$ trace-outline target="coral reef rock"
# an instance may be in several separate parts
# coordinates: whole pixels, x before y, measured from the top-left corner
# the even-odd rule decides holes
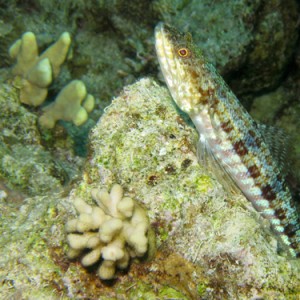
[[[77,182],[69,196],[55,193],[28,198],[20,204],[15,203],[9,194],[0,199],[1,226],[2,232],[0,242],[1,251],[0,263],[1,295],[8,299],[105,299],[235,299],[299,299],[300,260],[292,260],[277,252],[277,241],[268,225],[241,194],[227,195],[215,179],[197,162],[196,151],[197,133],[186,118],[177,111],[166,88],[161,87],[151,79],[142,79],[138,82],[126,88],[107,108],[90,135],[90,150],[81,180]],[[81,264],[68,258],[65,225],[68,219],[76,218],[76,227],[84,225],[91,226],[89,214],[86,223],[77,218],[74,203],[79,198],[83,200],[79,206],[96,207],[91,198],[99,198],[92,191],[112,186],[117,181],[124,189],[124,194],[146,209],[150,224],[156,235],[157,251],[152,259],[138,264],[132,264],[128,270],[119,272],[115,280],[107,282],[100,279],[94,266],[83,268]],[[92,248],[82,252],[83,259],[93,252]],[[99,208],[107,215],[111,214],[98,204]]]
[[[0,84],[0,126],[1,130],[0,141],[0,175],[1,179],[10,189],[21,192],[31,196],[42,195],[56,191],[63,190],[63,186],[72,180],[80,176],[79,169],[82,164],[83,160],[75,156],[73,149],[72,151],[73,144],[70,138],[65,134],[61,137],[57,135],[52,137],[43,136],[37,125],[37,116],[26,107],[20,104],[18,91],[11,84]],[[45,139],[50,139],[54,140],[51,149],[45,147]]]

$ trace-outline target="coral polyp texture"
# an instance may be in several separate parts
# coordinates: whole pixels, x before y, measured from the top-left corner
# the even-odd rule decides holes
[[[130,263],[130,258],[141,257],[146,254],[148,247],[148,241],[147,234],[149,227],[149,222],[145,211],[130,197],[123,197],[123,189],[120,185],[114,184],[109,194],[107,190],[100,190],[96,189],[92,190],[92,198],[99,206],[93,206],[88,204],[80,198],[76,198],[74,202],[75,207],[79,214],[78,218],[70,220],[66,225],[66,230],[68,233],[67,239],[70,249],[67,256],[72,259],[81,255],[86,249],[90,249],[89,253],[84,255],[81,260],[82,266],[89,266],[95,264],[102,258],[102,261],[98,270],[98,276],[103,280],[113,279],[117,269],[126,269]]]
[[[27,32],[22,35],[21,39],[19,39],[10,47],[9,52],[10,56],[17,62],[12,71],[14,75],[19,75],[22,79],[20,97],[20,102],[33,106],[39,106],[45,101],[48,91],[48,87],[52,82],[52,80],[58,76],[61,66],[65,60],[71,43],[71,38],[69,32],[64,32],[60,37],[57,42],[52,45],[39,56],[38,51],[38,47],[35,35],[31,32]]]

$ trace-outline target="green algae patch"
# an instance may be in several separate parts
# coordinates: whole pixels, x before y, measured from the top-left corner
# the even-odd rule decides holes
[[[139,282],[132,286],[132,288],[128,291],[130,291],[128,294],[128,299],[139,300],[139,299],[144,300],[153,300],[157,299],[158,294],[154,292],[153,287],[149,286],[151,285],[146,285],[146,284],[142,282]]]
[[[197,180],[196,181],[197,191],[200,193],[205,193],[210,189],[212,188],[212,182],[210,177],[208,176],[202,176],[197,178],[199,179]]]
[[[202,283],[201,283],[197,285],[197,292],[200,297],[204,296],[206,293],[208,287],[206,287],[208,286]]]
[[[155,292],[154,288],[150,284],[146,284],[140,281],[133,285],[128,288],[129,292],[128,291],[127,299],[138,300],[155,300],[159,298],[160,299],[174,299],[187,300],[190,298],[188,298],[183,294],[179,291],[175,289],[168,286],[160,286]]]
[[[177,299],[188,300],[188,298],[186,297],[180,292],[172,288],[168,287],[163,287],[160,291],[159,295],[160,297],[164,297],[168,299],[170,298],[173,299]]]

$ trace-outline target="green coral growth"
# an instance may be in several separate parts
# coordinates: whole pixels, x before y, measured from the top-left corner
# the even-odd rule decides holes
[[[153,287],[142,282],[137,282],[136,284],[132,286],[129,290],[128,297],[127,299],[138,300],[147,300],[168,299],[173,299],[188,300],[188,299],[184,294],[180,292],[175,289],[168,286],[161,286],[158,291],[154,291]]]

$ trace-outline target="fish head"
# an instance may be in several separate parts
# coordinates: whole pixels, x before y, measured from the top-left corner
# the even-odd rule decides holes
[[[209,76],[210,73],[209,66],[202,53],[195,45],[190,34],[188,33],[181,33],[174,28],[163,23],[159,23],[155,29],[155,42],[156,50],[160,66],[165,80],[173,99],[180,109],[189,114],[196,113],[208,104],[209,99],[214,92],[214,85]]]

